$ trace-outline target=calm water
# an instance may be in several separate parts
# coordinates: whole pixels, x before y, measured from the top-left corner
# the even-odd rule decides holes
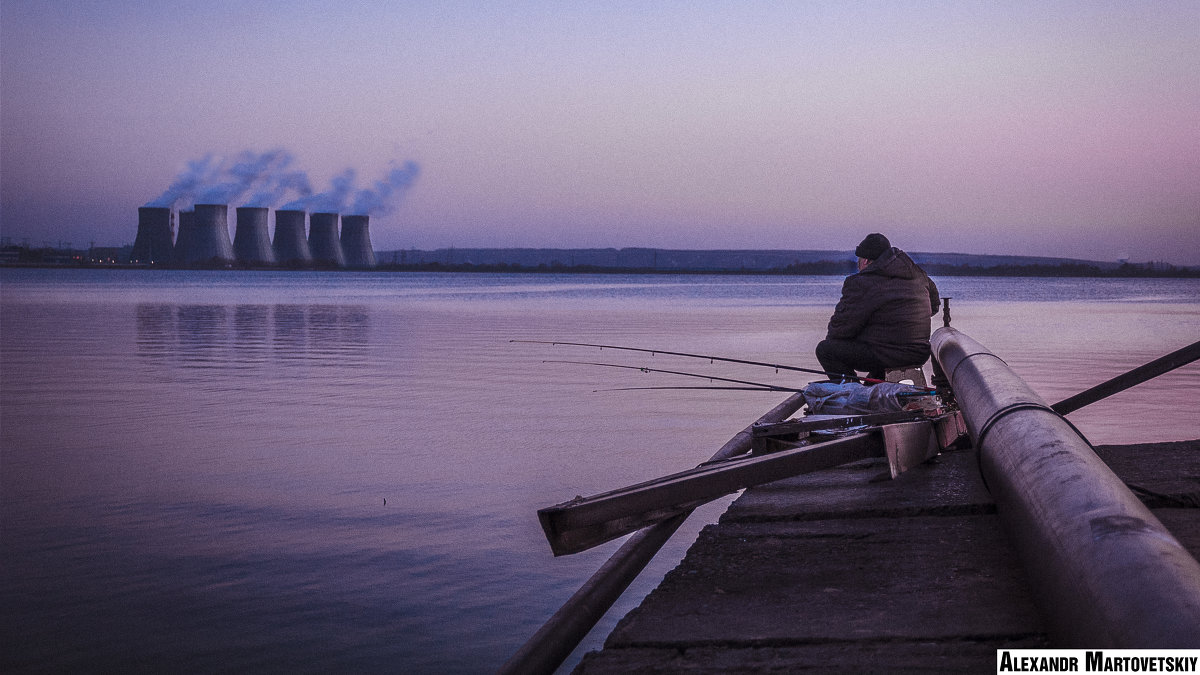
[[[245,672],[492,672],[616,549],[616,542],[583,554],[554,559],[537,525],[536,509],[694,466],[783,396],[752,392],[654,391],[595,392],[620,386],[698,383],[675,376],[543,362],[555,359],[602,360],[789,384],[808,381],[760,369],[616,352],[510,343],[511,339],[591,340],[811,366],[841,278],[242,273],[4,270],[0,274],[0,479],[2,483],[0,670],[63,670]],[[1000,354],[1050,403],[1196,340],[1200,334],[1200,280],[938,279],[953,304],[954,325]],[[1071,415],[1095,444],[1200,438],[1195,405],[1200,369],[1196,364]],[[704,521],[715,520],[727,501],[700,510],[572,659],[599,646],[608,630],[676,563]]]

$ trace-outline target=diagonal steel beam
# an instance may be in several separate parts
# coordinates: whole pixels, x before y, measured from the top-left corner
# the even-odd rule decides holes
[[[765,455],[725,460],[591,497],[581,498],[539,510],[538,516],[554,554],[561,555],[578,552],[742,489],[867,458],[885,456],[882,434],[876,429],[829,441]]]
[[[1108,380],[1087,390],[1056,403],[1050,407],[1057,413],[1065,415],[1112,395],[1200,359],[1200,341],[1199,341]]]

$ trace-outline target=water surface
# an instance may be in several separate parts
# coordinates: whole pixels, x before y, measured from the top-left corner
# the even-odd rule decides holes
[[[0,274],[0,450],[3,643],[0,668],[12,670],[363,672],[493,672],[616,548],[618,541],[576,556],[553,559],[536,522],[536,509],[694,466],[783,396],[752,392],[595,390],[642,385],[697,384],[683,377],[547,362],[571,359],[641,365],[799,386],[812,377],[698,360],[514,343],[513,339],[606,342],[816,367],[813,355],[841,286],[837,277],[273,273],[7,269]],[[1194,341],[1200,333],[1200,282],[1190,280],[945,279],[937,280],[952,302],[954,325],[990,347],[1051,403]],[[1200,371],[1195,364],[1070,416],[1095,444],[1200,438],[1194,407]],[[726,500],[699,511],[582,648],[597,648],[612,625],[677,562],[701,525],[718,517]]]

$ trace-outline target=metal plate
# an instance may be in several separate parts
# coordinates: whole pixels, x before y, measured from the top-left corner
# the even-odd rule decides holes
[[[886,453],[891,473],[893,479],[937,454],[940,450],[930,421],[911,422],[883,425],[882,429]]]

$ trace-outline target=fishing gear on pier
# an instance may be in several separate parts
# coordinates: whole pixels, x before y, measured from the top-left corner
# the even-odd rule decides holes
[[[510,343],[541,344],[555,346],[572,346],[629,351],[656,355],[660,354],[664,355],[704,359],[714,363],[718,361],[723,362],[774,368],[777,373],[781,370],[823,375],[832,379],[854,380],[867,384],[878,384],[885,380],[829,372],[821,370],[774,363],[724,357],[712,355],[689,353],[665,350],[602,344],[558,341],[526,340],[512,339]],[[787,389],[778,389],[782,391]]]

